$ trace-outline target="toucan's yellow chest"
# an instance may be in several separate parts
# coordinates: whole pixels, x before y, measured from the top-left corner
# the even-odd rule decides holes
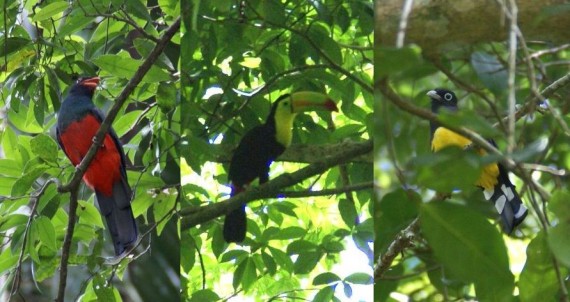
[[[286,110],[277,110],[275,114],[275,127],[276,131],[275,136],[277,142],[287,148],[291,143],[293,130],[292,132],[293,123],[296,113],[292,113]]]
[[[431,145],[432,151],[436,152],[446,147],[453,146],[457,146],[461,148],[467,148],[472,142],[467,138],[448,129],[443,127],[438,127],[434,133]],[[484,166],[481,175],[476,184],[476,185],[484,188],[485,189],[492,189],[497,184],[499,172],[498,165],[494,163]],[[487,154],[484,149],[478,149],[477,153],[483,156]]]

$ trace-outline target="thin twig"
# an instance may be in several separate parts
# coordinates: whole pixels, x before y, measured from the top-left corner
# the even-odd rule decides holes
[[[408,22],[408,19],[412,9],[414,0],[405,0],[403,6],[399,25],[396,43],[396,47],[398,48],[402,48],[404,44],[406,30]]]
[[[11,295],[12,296],[18,292],[19,290],[21,279],[21,268],[23,261],[29,234],[31,229],[31,225],[39,203],[40,198],[46,191],[50,184],[55,183],[59,183],[59,180],[55,178],[49,178],[43,185],[39,190],[31,195],[30,200],[32,207],[28,219],[24,233],[24,237],[22,241],[22,246],[18,260],[18,263],[16,267],[16,271],[14,279],[14,283],[12,284]]]
[[[68,263],[72,239],[75,225],[77,205],[78,205],[78,193],[79,187],[75,185],[70,192],[70,199],[68,219],[68,224],[63,244],[62,251],[60,269],[60,277],[58,289],[58,294],[55,300],[57,302],[64,302],[65,293],[67,278],[67,273]]]
[[[399,233],[389,246],[386,251],[386,252],[379,256],[374,271],[374,278],[375,282],[376,282],[382,279],[385,272],[390,268],[392,263],[398,254],[399,254],[405,249],[413,245],[413,241],[419,228],[419,219],[415,218],[406,228]]]

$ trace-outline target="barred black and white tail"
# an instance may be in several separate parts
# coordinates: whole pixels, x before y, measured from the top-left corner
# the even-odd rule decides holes
[[[515,187],[510,181],[505,168],[500,164],[498,164],[499,172],[498,182],[493,189],[485,189],[484,194],[486,199],[493,202],[496,209],[501,217],[504,231],[509,234],[524,220],[528,213],[527,209],[522,202],[515,189]]]

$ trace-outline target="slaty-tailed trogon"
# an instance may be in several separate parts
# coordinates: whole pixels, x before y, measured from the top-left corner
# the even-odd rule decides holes
[[[110,129],[104,138],[103,144],[88,167],[83,177],[86,184],[95,192],[100,210],[105,219],[112,238],[116,255],[120,255],[132,246],[138,238],[138,230],[130,205],[132,192],[127,180],[125,165],[125,157],[122,146],[114,130]],[[93,143],[93,139],[103,120],[103,115],[94,105],[92,98],[100,79],[97,77],[79,78],[76,83],[71,87],[67,96],[61,105],[58,115],[57,128],[57,139],[61,147],[74,166],[78,165],[86,154]]]

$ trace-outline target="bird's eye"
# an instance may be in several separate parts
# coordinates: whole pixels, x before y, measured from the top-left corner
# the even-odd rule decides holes
[[[447,101],[451,101],[453,97],[451,94],[452,93],[447,93],[444,95],[444,99]]]

